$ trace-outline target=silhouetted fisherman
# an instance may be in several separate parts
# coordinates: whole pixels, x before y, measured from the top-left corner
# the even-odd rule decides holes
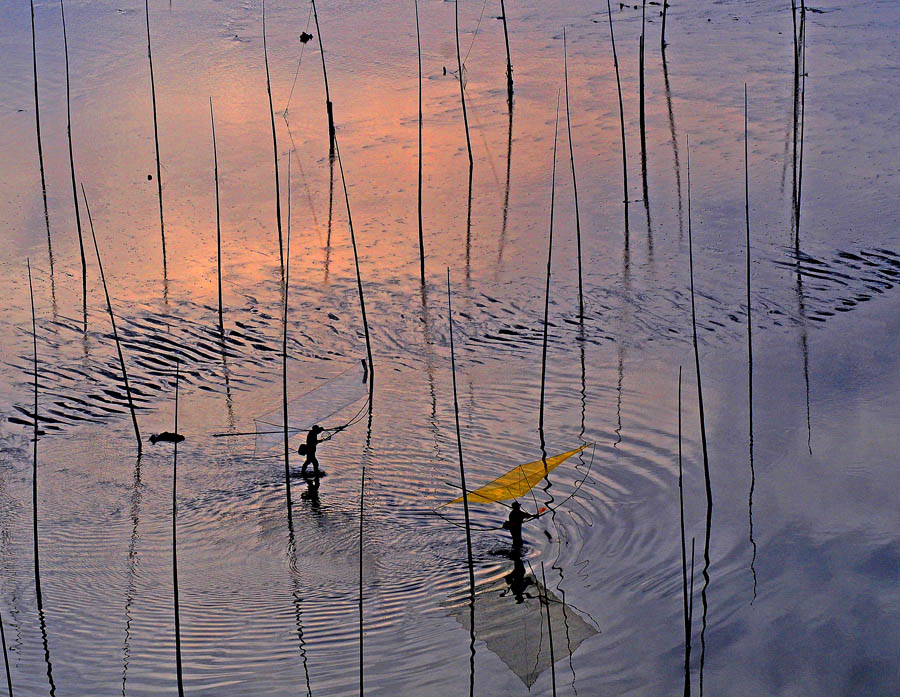
[[[535,518],[539,516],[522,511],[518,501],[514,501],[507,521],[504,522],[503,527],[511,533],[513,550],[520,550],[523,545],[522,532],[522,523],[526,520]]]
[[[148,441],[152,444],[156,444],[158,442],[164,442],[179,443],[184,441],[185,437],[180,434],[165,431],[158,434],[151,434]]]
[[[526,577],[524,563],[519,553],[515,551],[510,554],[514,564],[513,570],[505,576],[505,580],[509,587],[500,593],[501,597],[511,594],[515,597],[517,604],[523,603],[526,598],[535,598],[527,592],[528,587],[535,584],[534,580]]]
[[[320,440],[317,436],[325,430],[318,425],[313,425],[307,435],[305,443],[298,447],[298,454],[305,456],[305,460],[302,466],[301,472],[301,476],[306,476],[307,468],[312,463],[315,478],[320,477],[319,464],[316,455],[316,449],[318,444],[324,442],[324,439]]]

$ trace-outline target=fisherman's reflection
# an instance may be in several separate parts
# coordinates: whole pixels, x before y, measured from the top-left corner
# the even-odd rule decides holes
[[[321,476],[314,475],[305,477],[304,479],[307,485],[307,490],[301,493],[301,499],[308,501],[312,510],[317,513],[319,513],[321,504],[320,505],[319,491],[321,479]]]
[[[511,572],[505,576],[505,580],[509,587],[499,594],[503,597],[511,594],[516,600],[517,605],[523,603],[526,597],[530,599],[536,597],[527,592],[528,587],[534,585],[534,580],[526,575],[524,563],[518,551],[513,551],[510,555],[513,562],[513,568]]]

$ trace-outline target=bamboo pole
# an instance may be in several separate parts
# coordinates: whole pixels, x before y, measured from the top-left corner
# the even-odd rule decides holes
[[[145,0],[145,11],[147,46],[151,92],[155,154],[156,160],[156,173],[158,196],[162,250],[164,280],[167,279],[167,261],[162,191],[161,170],[159,146],[157,108],[150,33],[148,0]]]
[[[421,285],[425,285],[425,259],[423,235],[423,204],[422,200],[423,186],[423,164],[422,160],[423,152],[423,119],[422,96],[422,66],[418,0],[415,0],[415,10],[418,68],[418,187],[417,206]]]
[[[287,352],[288,311],[289,275],[291,228],[291,161],[289,152],[288,159],[287,225],[287,244],[284,283],[284,298],[282,331],[282,393],[284,456],[286,496],[286,502],[289,519],[292,517],[292,505],[290,475],[290,457],[288,413]]]
[[[642,8],[641,31],[639,42],[639,115],[641,154],[642,176],[642,188],[645,208],[649,205],[648,197],[647,166],[646,125],[645,94],[645,28],[646,0],[643,1]]]
[[[312,5],[315,25],[319,40],[320,50],[323,72],[323,77],[326,94],[326,107],[329,129],[329,135],[330,153],[333,158],[336,147],[336,133],[333,115],[333,106],[330,95],[325,58],[325,54],[321,31],[319,25],[315,0],[312,0]]]
[[[70,167],[70,173],[77,230],[78,234],[82,273],[82,289],[83,331],[87,332],[86,269],[86,261],[77,192],[71,129],[71,109],[70,78],[66,28],[64,6],[63,0],[59,0],[62,18],[66,79],[67,136]]]
[[[669,4],[667,0],[663,0],[662,19],[662,24],[660,41],[660,45],[661,51],[664,51],[667,44],[665,40],[665,34],[667,11]]]
[[[369,376],[369,408],[371,411],[374,392],[374,369],[369,328],[367,319],[363,289],[360,270],[358,252],[349,201],[349,195],[338,142],[335,135],[335,147],[343,188],[348,218],[348,224],[354,257],[358,292],[367,353]]]
[[[508,106],[511,111],[513,100],[513,68],[511,62],[511,57],[508,33],[507,18],[507,14],[505,8],[505,0],[501,0],[501,10],[504,34],[507,62],[506,77],[507,75],[507,96]]]
[[[46,181],[43,154],[40,115],[36,50],[36,40],[34,2],[30,0],[30,7],[32,42],[33,72],[36,134],[43,203],[47,237],[52,295],[55,296],[54,264],[48,206]]]
[[[463,80],[463,73],[459,42],[458,2],[458,0],[454,0],[455,18],[455,28],[456,48],[458,63],[458,78],[460,89],[460,94],[468,154],[469,166],[470,172],[473,168],[473,158],[466,107]]]
[[[578,270],[579,312],[579,318],[583,321],[584,313],[583,284],[582,245],[576,172],[574,160],[574,150],[571,125],[568,80],[566,31],[564,26],[563,30],[564,46],[564,68],[565,90],[566,116],[569,149],[573,183],[574,200],[576,219],[576,230]]]
[[[618,60],[615,45],[610,0],[607,0],[611,42],[616,76],[618,95],[622,151],[623,175],[623,195],[625,222],[625,233],[626,245],[628,244],[629,232],[628,190],[627,175],[627,161],[625,131],[624,109]]]
[[[102,265],[101,258],[86,194],[82,184],[82,191],[96,254],[109,315],[120,364],[122,370],[124,386],[128,404],[131,415],[138,453],[142,453],[142,443],[130,387],[122,349],[118,334],[107,285]]]
[[[540,405],[539,412],[539,428],[542,451],[544,448],[544,419],[546,368],[548,341],[548,323],[553,237],[553,224],[555,201],[555,186],[559,107],[559,95],[558,93],[554,135],[553,156],[551,186],[550,219],[549,230],[544,312],[543,325],[541,375]]]
[[[285,270],[282,224],[282,217],[280,199],[280,188],[278,162],[278,152],[276,131],[267,52],[265,13],[265,0],[262,1],[262,26],[265,68],[266,72],[266,82],[270,112],[273,146],[273,158],[275,178],[276,198],[276,217],[278,236],[281,278],[284,284]]]
[[[218,302],[218,317],[220,334],[224,334],[222,287],[222,258],[219,185],[218,167],[215,126],[213,108],[213,102],[212,97],[209,98],[210,108],[211,126],[214,163],[215,197],[216,203],[216,231],[217,253],[217,280]]]

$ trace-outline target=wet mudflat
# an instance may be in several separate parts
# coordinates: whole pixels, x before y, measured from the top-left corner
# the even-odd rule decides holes
[[[178,590],[185,693],[210,695],[353,694],[360,690],[359,591],[362,578],[364,690],[370,694],[449,695],[478,694],[660,694],[683,690],[685,643],[678,488],[678,371],[681,366],[685,531],[696,543],[690,683],[710,694],[892,694],[899,679],[896,657],[900,524],[896,515],[900,248],[895,118],[898,9],[889,3],[808,6],[800,33],[785,2],[670,6],[660,51],[661,6],[647,3],[644,28],[644,142],[641,138],[640,7],[612,5],[625,122],[629,228],[625,234],[619,107],[606,10],[597,3],[505,3],[515,84],[512,112],[507,103],[506,56],[499,4],[461,3],[458,9],[472,176],[461,109],[452,2],[420,1],[423,89],[422,212],[426,283],[420,284],[417,202],[418,79],[414,6],[410,3],[317,3],[319,28],[306,4],[266,3],[266,26],[284,231],[290,158],[291,229],[287,383],[292,416],[333,427],[357,416],[366,351],[341,173],[330,151],[318,34],[326,49],[330,95],[358,248],[375,369],[372,413],[318,447],[324,477],[317,493],[295,476],[291,524],[286,520],[283,445],[278,435],[213,437],[279,428],[282,399],[282,299],[272,142],[259,3],[149,3],[161,162],[157,172],[143,2],[66,4],[73,160],[88,197],[143,441],[138,459],[116,347],[81,197],[87,268],[87,330],[69,159],[62,24],[58,2],[35,3],[35,37],[48,212],[45,220],[36,137],[30,10],[0,6],[0,224],[3,230],[0,395],[0,604],[15,693],[154,695],[177,691],[172,568],[172,446],[146,437],[172,428],[178,363]],[[459,495],[445,269],[451,267],[460,426],[469,489],[542,456],[539,416],[546,260],[556,95],[563,86],[563,25],[582,238],[584,318],[579,317],[576,224],[564,102],[559,131],[543,433],[548,456],[596,444],[559,467],[520,502],[556,509],[526,525],[522,569],[510,556],[503,506],[472,503],[472,551],[476,585],[474,661],[470,651],[469,578],[461,509],[442,519],[432,510]],[[706,623],[701,629],[706,498],[691,328],[688,264],[688,134],[696,311],[712,495]],[[33,355],[26,257],[34,273],[39,387],[38,497],[42,612],[36,602],[32,504]],[[753,462],[750,458],[744,175],[744,82],[749,95]],[[209,97],[215,104],[221,227],[224,333],[218,321],[216,207]],[[164,278],[157,183],[161,178],[167,253]],[[360,556],[360,482],[366,471]]]

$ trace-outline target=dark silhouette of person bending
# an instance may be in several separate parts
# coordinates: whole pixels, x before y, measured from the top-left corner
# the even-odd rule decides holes
[[[317,478],[320,476],[319,465],[316,455],[316,448],[323,440],[318,439],[318,435],[323,432],[323,428],[317,425],[313,425],[307,435],[305,443],[298,448],[298,454],[305,455],[305,460],[302,466],[301,472],[301,476],[305,476],[309,465],[313,465],[314,476]]]
[[[522,529],[522,523],[526,520],[535,518],[539,516],[522,511],[518,501],[514,501],[507,521],[502,526],[511,533],[513,551],[519,550],[523,547]]]

